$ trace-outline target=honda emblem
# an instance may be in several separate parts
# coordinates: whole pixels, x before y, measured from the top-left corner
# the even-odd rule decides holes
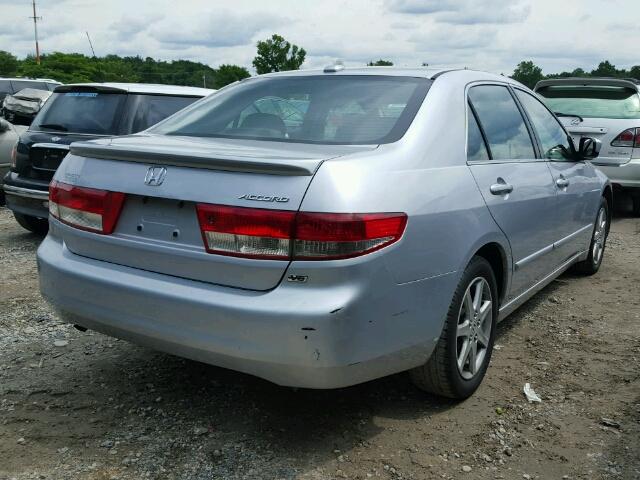
[[[144,183],[149,186],[158,186],[162,184],[165,178],[167,171],[166,167],[149,167],[144,180]]]

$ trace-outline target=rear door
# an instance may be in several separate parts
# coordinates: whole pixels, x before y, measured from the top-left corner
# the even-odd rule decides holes
[[[543,155],[548,161],[548,165],[552,173],[557,191],[557,238],[555,244],[554,257],[557,263],[561,263],[588,247],[599,198],[601,194],[599,179],[593,166],[584,161],[577,161],[573,158],[567,133],[552,114],[537,98],[521,89],[514,89],[532,124]]]
[[[538,158],[528,127],[507,85],[488,84],[472,86],[468,91],[469,104],[468,119],[468,163],[477,183],[495,221],[507,236],[511,245],[514,267],[509,299],[516,297],[553,270],[551,254],[555,237],[556,214],[556,191],[551,174],[544,160]]]

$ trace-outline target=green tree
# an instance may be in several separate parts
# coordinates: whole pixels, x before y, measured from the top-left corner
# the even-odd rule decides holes
[[[629,76],[636,79],[640,80],[640,65],[636,65],[631,68],[629,72]]]
[[[388,60],[378,59],[380,60],[374,61],[376,62],[370,61],[372,62],[367,63],[367,66],[393,66],[393,62]]]
[[[521,61],[517,66],[513,73],[511,77],[515,80],[520,82],[530,88],[534,87],[536,83],[544,78],[542,71],[542,69],[534,64],[533,61]]]
[[[215,72],[213,87],[217,89],[221,88],[229,84],[242,79],[250,77],[249,71],[245,68],[237,65],[222,64]]]
[[[609,62],[609,61],[605,60],[600,63],[596,69],[591,72],[591,76],[608,77],[616,77],[619,73],[615,66]]]
[[[258,74],[262,74],[279,71],[298,70],[304,61],[307,53],[304,49],[290,43],[278,34],[274,34],[271,38],[257,43],[257,54],[252,63]]]
[[[6,51],[0,50],[0,75],[5,76],[10,76],[15,75],[18,69],[18,62],[17,57]]]

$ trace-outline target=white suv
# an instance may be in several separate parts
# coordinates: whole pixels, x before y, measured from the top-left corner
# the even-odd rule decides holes
[[[640,216],[640,80],[634,79],[602,78],[561,78],[539,81],[534,89],[556,114],[577,143],[582,136],[597,138],[602,141],[602,149],[598,158],[593,161],[610,179],[614,186],[626,190],[631,194],[635,214]]]

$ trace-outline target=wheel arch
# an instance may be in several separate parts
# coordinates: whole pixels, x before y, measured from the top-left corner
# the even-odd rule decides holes
[[[608,202],[608,222],[607,233],[609,231],[613,213],[613,190],[611,184],[607,184],[604,188],[602,195]]]
[[[501,304],[505,297],[508,290],[509,280],[509,260],[505,249],[497,242],[489,242],[480,247],[474,254],[474,256],[480,256],[489,262],[495,275],[498,288],[498,292],[499,304]]]

